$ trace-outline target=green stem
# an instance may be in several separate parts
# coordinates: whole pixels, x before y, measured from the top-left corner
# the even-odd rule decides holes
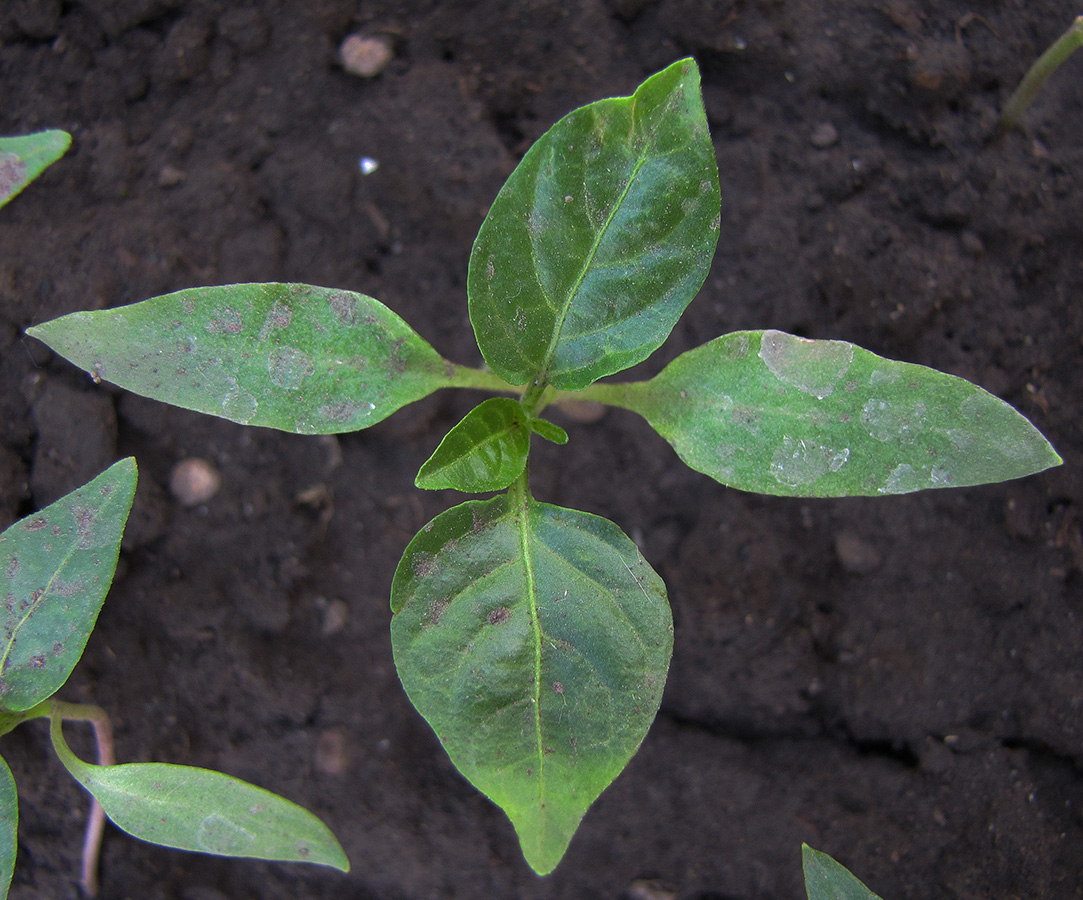
[[[594,401],[635,411],[634,395],[638,385],[646,382],[596,382],[581,390],[575,391],[556,391],[548,401],[556,406],[564,402],[581,401]]]
[[[22,721],[38,718],[45,718],[86,722],[92,725],[96,741],[99,765],[113,765],[115,761],[111,723],[105,710],[95,705],[70,703],[49,699],[20,714]],[[96,898],[99,885],[98,870],[105,815],[100,803],[92,797],[83,847],[80,883],[85,895]]]
[[[450,377],[449,387],[469,389],[477,389],[501,393],[521,394],[524,388],[513,386],[489,370],[477,369],[448,362]]]
[[[1015,126],[1046,80],[1076,49],[1083,45],[1083,15],[1077,17],[1071,25],[1039,58],[1028,71],[1004,107],[1000,120],[1001,128],[1008,129]]]

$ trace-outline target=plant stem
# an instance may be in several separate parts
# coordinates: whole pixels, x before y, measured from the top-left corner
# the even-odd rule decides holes
[[[53,700],[46,700],[22,714],[24,721],[33,718],[59,718],[66,721],[82,721],[92,725],[97,748],[98,764],[104,766],[115,764],[114,747],[111,723],[105,710],[95,705],[75,704]],[[82,854],[80,885],[87,896],[96,898],[99,886],[98,872],[101,846],[105,820],[105,814],[99,802],[92,796]]]
[[[1077,17],[1071,25],[1039,58],[1028,71],[1004,107],[1000,120],[1001,128],[1008,129],[1015,126],[1046,80],[1068,57],[1073,51],[1083,45],[1083,15]]]
[[[635,386],[636,382],[596,382],[581,390],[572,392],[556,391],[549,401],[556,406],[563,402],[580,401],[592,401],[628,409],[634,409],[629,398],[629,389]]]
[[[514,386],[508,383],[491,371],[448,363],[451,381],[449,386],[458,388],[477,389],[501,393],[508,393],[521,394],[524,388]]]

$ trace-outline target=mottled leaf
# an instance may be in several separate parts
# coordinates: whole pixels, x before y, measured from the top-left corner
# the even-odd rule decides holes
[[[828,855],[803,844],[802,849],[803,869],[808,900],[882,900],[844,867]]]
[[[492,398],[484,401],[472,410],[447,434],[431,457],[423,464],[416,479],[416,486],[427,489],[451,488],[465,492],[480,492],[500,490],[509,486],[525,469],[529,448],[530,431],[526,414],[518,401],[508,398]]]
[[[587,808],[625,766],[645,736],[659,704],[672,650],[672,623],[663,583],[632,543],[611,521],[523,498],[517,493],[482,501],[469,501],[438,516],[411,541],[396,571],[392,591],[392,643],[398,673],[412,702],[433,728],[455,765],[475,786],[503,808],[515,826],[527,862],[542,875],[556,867]]]
[[[96,377],[157,400],[242,423],[301,433],[339,433],[368,427],[450,382],[448,366],[438,353],[398,316],[371,296],[298,284],[267,283],[188,289],[117,309],[74,313],[27,331]]]
[[[74,755],[63,738],[61,718],[53,716],[51,730],[54,749],[69,772],[98,800],[109,819],[123,830],[137,838],[175,849],[203,852],[223,856],[321,864],[348,872],[349,862],[336,837],[316,816],[289,800],[221,773],[199,768],[156,763],[142,763],[105,766],[90,765]]]
[[[24,136],[10,137],[0,137],[0,208],[7,203],[46,168],[66,152],[71,142],[71,136],[64,131],[50,130]]]
[[[10,769],[4,760],[0,757],[0,900],[6,900],[12,878],[17,852],[18,804],[16,785]]]
[[[717,167],[700,92],[699,68],[688,58],[649,78],[632,96],[599,101],[576,110],[558,122],[530,148],[497,197],[480,230],[470,258],[468,284],[470,316],[481,351],[492,370],[511,383],[546,382],[571,391],[647,358],[666,338],[706,277],[718,238],[720,207]]]
[[[22,712],[45,700],[63,685],[81,656],[113,578],[122,534],[133,500],[137,477],[135,459],[129,458],[115,464],[92,481],[29,517],[22,519],[0,534],[0,582],[3,605],[0,609],[0,709]]]
[[[1059,456],[1031,423],[1007,404],[965,380],[921,366],[888,360],[843,341],[811,341],[775,331],[728,334],[677,358],[655,379],[630,385],[599,386],[598,396],[641,413],[690,467],[728,485],[748,491],[788,496],[838,496],[900,494],[929,488],[959,487],[1016,479],[1060,464]]]

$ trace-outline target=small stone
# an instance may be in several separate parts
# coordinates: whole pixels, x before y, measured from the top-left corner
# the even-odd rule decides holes
[[[813,146],[820,149],[825,149],[835,145],[839,139],[839,135],[835,126],[829,122],[821,122],[815,126],[810,136],[810,141]]]
[[[979,235],[972,231],[968,230],[964,230],[961,234],[961,241],[963,250],[966,255],[972,258],[980,258],[985,255],[985,246]]]
[[[345,625],[349,616],[349,605],[344,601],[337,598],[329,600],[323,597],[316,597],[317,608],[323,612],[323,619],[321,630],[322,636],[331,636],[340,631]]]
[[[835,538],[835,552],[840,563],[845,570],[854,574],[867,575],[879,568],[881,561],[881,556],[875,547],[851,531],[843,531]]]
[[[221,476],[212,464],[201,458],[192,457],[183,460],[174,467],[170,479],[170,492],[181,505],[189,507],[208,502],[219,490],[221,483]]]
[[[586,400],[572,400],[560,403],[559,408],[567,418],[575,422],[588,424],[600,421],[605,415],[607,411],[606,405],[599,402]]]
[[[339,57],[344,70],[351,74],[367,78],[374,77],[382,72],[394,57],[394,51],[390,40],[383,36],[364,36],[355,34],[345,38],[339,49]]]
[[[160,171],[158,177],[158,186],[162,188],[170,188],[178,185],[184,180],[186,176],[184,171],[170,165],[166,165]]]
[[[656,879],[636,879],[629,887],[625,895],[630,900],[675,900],[677,895],[675,891],[669,889],[660,881]]]
[[[323,731],[318,737],[315,754],[315,768],[321,773],[334,776],[341,776],[348,770],[350,763],[349,741],[345,729],[337,726]]]

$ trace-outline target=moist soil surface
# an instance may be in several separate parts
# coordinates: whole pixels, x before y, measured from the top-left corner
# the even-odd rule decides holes
[[[110,827],[102,850],[103,898],[800,898],[800,843],[834,854],[885,898],[1083,897],[1083,479],[1083,332],[1082,59],[1073,59],[1047,83],[1018,130],[998,132],[998,111],[1024,71],[1075,14],[1054,0],[703,1],[685,0],[233,3],[220,0],[12,0],[0,12],[0,134],[63,127],[75,136],[71,151],[0,213],[0,524],[31,512],[130,454],[142,473],[116,580],[82,662],[59,696],[102,704],[113,717],[119,759],[207,765],[274,789],[317,812],[343,841],[353,872],[207,857],[150,847]],[[400,687],[390,654],[388,593],[394,567],[412,534],[462,495],[416,491],[413,476],[444,433],[481,395],[442,391],[366,431],[318,439],[247,427],[163,406],[99,384],[22,333],[26,327],[75,310],[117,306],[188,286],[285,280],[357,290],[383,300],[451,360],[480,365],[466,313],[465,272],[472,240],[494,195],[532,140],[576,105],[630,92],[648,75],[685,54],[698,58],[723,188],[721,239],[710,277],[665,347],[633,374],[651,375],[680,352],[733,329],[766,328],[854,342],[885,356],[936,367],[973,380],[1015,405],[1052,440],[1066,464],[1017,483],[879,499],[795,500],[740,494],[687,469],[641,419],[615,409],[593,424],[566,420],[570,445],[540,448],[531,479],[537,498],[607,516],[632,536],[667,583],[676,626],[674,658],[658,719],[627,769],[590,809],[558,870],[541,880],[525,865],[507,818],[459,775]],[[22,797],[14,899],[74,897],[86,799],[52,755],[43,723],[28,723],[2,739]],[[213,499],[184,507],[169,489],[173,467],[190,456],[209,460],[223,480]],[[394,56],[373,79],[344,72],[336,49],[352,33],[384,36]],[[75,749],[91,754],[80,726],[70,726]]]

